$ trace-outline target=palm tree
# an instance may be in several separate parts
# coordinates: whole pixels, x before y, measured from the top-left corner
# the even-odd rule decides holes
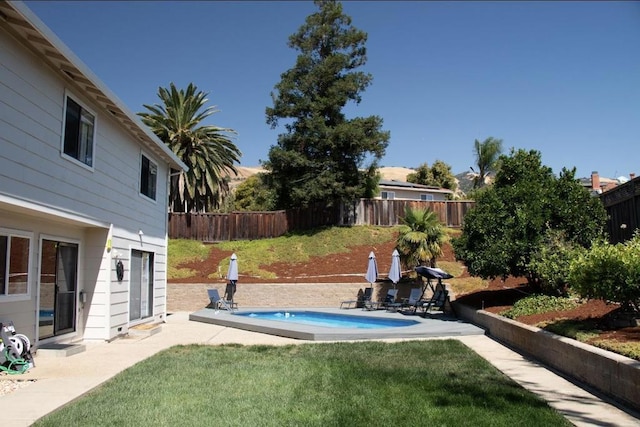
[[[474,143],[474,150],[478,169],[476,172],[472,166],[471,170],[476,174],[474,178],[474,188],[482,187],[485,183],[485,179],[490,172],[495,172],[497,161],[502,151],[502,140],[491,137],[486,138],[482,143],[476,139]]]
[[[428,264],[432,267],[436,267],[436,258],[442,255],[442,246],[445,240],[446,234],[443,226],[434,212],[427,208],[423,209],[419,208],[412,209],[408,205],[405,209],[405,215],[402,221],[397,240],[397,246],[401,259],[403,265],[408,268]]]
[[[212,107],[205,107],[208,94],[198,90],[194,84],[190,83],[186,90],[178,90],[172,82],[169,89],[159,87],[158,96],[163,104],[143,105],[149,112],[138,113],[144,123],[189,167],[188,171],[173,174],[171,178],[169,208],[170,212],[205,212],[219,207],[221,200],[229,191],[229,173],[238,174],[234,164],[238,162],[241,155],[240,151],[226,134],[235,134],[235,130],[208,125],[201,125],[202,120],[219,111]]]

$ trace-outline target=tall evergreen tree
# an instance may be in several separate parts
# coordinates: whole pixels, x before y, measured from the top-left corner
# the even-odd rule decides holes
[[[299,51],[295,66],[284,73],[272,94],[273,106],[266,108],[267,123],[275,129],[282,118],[287,132],[279,135],[277,145],[270,148],[268,161],[263,164],[270,173],[270,182],[277,194],[277,207],[284,208],[305,206],[320,201],[328,205],[351,201],[363,196],[375,186],[371,179],[377,163],[383,156],[388,145],[389,133],[381,130],[382,119],[377,116],[346,118],[341,109],[350,101],[360,103],[362,93],[372,80],[372,75],[355,70],[366,63],[366,34],[351,25],[351,18],[343,13],[340,2],[315,0],[319,11],[310,15],[296,33],[289,37],[288,46]]]
[[[144,123],[189,167],[188,171],[183,171],[171,177],[169,209],[173,212],[203,212],[215,209],[219,206],[222,198],[229,192],[228,172],[238,174],[234,164],[238,162],[242,152],[232,143],[230,135],[235,134],[235,130],[209,125],[201,125],[202,121],[218,111],[213,107],[205,107],[208,94],[198,90],[194,84],[190,83],[187,88],[178,90],[172,82],[169,89],[159,87],[158,96],[163,104],[144,105],[148,112],[138,113]]]

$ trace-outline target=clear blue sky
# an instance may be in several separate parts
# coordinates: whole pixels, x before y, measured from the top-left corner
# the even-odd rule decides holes
[[[381,166],[414,167],[440,159],[452,166],[453,173],[467,172],[474,162],[473,141],[491,136],[503,139],[506,153],[511,147],[540,150],[543,163],[559,173],[562,167],[577,167],[577,177],[588,177],[592,170],[610,178],[640,172],[640,2],[588,1],[491,2],[347,1],[342,6],[356,27],[368,33],[366,72],[373,74],[373,83],[363,94],[362,103],[346,108],[348,117],[379,115],[392,136]],[[48,25],[69,48],[135,113],[143,110],[142,105],[158,103],[157,90],[173,82],[181,88],[192,82],[209,94],[210,104],[221,110],[205,123],[237,130],[236,145],[242,150],[241,165],[257,167],[284,128],[271,129],[265,122],[265,108],[272,105],[270,95],[281,74],[294,65],[297,52],[287,46],[288,39],[316,9],[311,1],[93,2],[27,1],[27,5]]]

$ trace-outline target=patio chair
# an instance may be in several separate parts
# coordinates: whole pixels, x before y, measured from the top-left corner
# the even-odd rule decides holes
[[[381,304],[382,307],[391,312],[395,312],[402,307],[402,302],[397,300],[397,296],[398,290],[396,289],[389,289],[384,303]]]
[[[223,308],[229,311],[232,311],[237,308],[237,304],[226,300],[220,297],[217,289],[209,289],[207,290],[210,301],[210,307],[217,309]]]
[[[410,292],[409,298],[404,299],[400,306],[404,309],[408,309],[415,313],[417,308],[421,301],[423,294],[423,290],[420,288],[412,288]]]
[[[389,289],[384,299],[383,300],[375,301],[370,300],[367,304],[366,301],[364,308],[367,310],[371,310],[384,309],[390,305],[395,303],[396,296],[398,291],[397,289]]]
[[[351,305],[355,304],[356,308],[363,307],[366,302],[370,301],[373,289],[371,287],[365,288],[364,292],[360,289],[356,299],[352,300],[346,300],[341,302],[340,308],[347,308],[345,309],[351,308]]]

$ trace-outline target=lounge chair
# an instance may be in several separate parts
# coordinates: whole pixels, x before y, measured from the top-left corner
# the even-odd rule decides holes
[[[387,294],[386,301],[383,305],[382,303],[383,308],[387,308],[385,309],[390,312],[395,312],[400,308],[402,307],[402,302],[401,302],[397,300],[397,296],[398,290],[396,289],[390,289]]]
[[[384,299],[380,301],[371,301],[371,300],[367,303],[365,302],[364,308],[367,310],[375,310],[388,307],[390,305],[395,303],[396,296],[398,291],[397,289],[389,289]]]
[[[370,287],[364,289],[364,293],[361,289],[358,293],[357,299],[351,300],[346,300],[341,302],[340,308],[345,308],[347,309],[352,307],[350,306],[355,304],[356,308],[363,307],[365,303],[371,301],[371,298],[373,289]]]
[[[220,297],[217,289],[209,289],[207,290],[210,301],[210,307],[217,309],[223,308],[229,311],[232,311],[237,308],[237,304],[231,302],[233,301],[228,301]]]
[[[409,298],[404,299],[400,306],[404,309],[409,309],[415,313],[419,304],[420,304],[422,296],[423,296],[424,292],[421,288],[412,288],[410,292]]]

